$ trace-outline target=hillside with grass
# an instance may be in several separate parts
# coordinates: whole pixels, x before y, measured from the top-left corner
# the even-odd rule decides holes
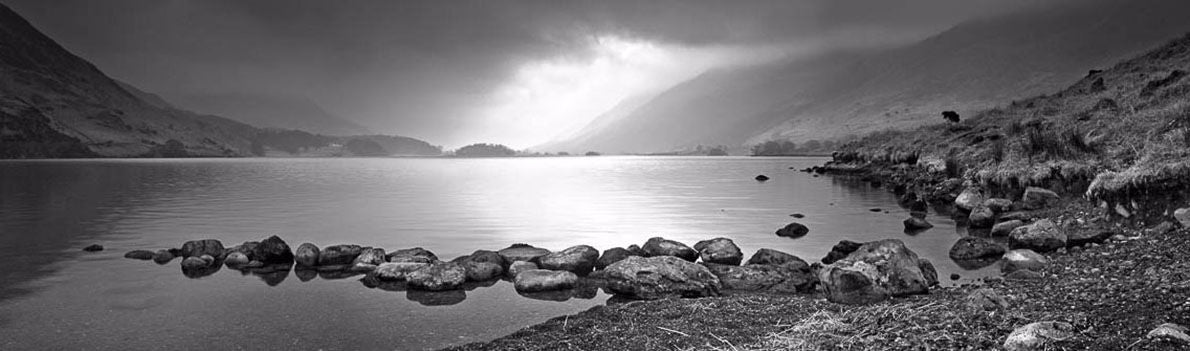
[[[938,115],[935,124],[912,130],[879,132],[840,147],[828,168],[838,170],[922,171],[923,177],[968,179],[994,191],[1004,192],[1017,191],[1027,186],[1043,186],[1101,201],[1123,213],[1141,211],[1156,215],[1167,214],[1167,203],[1185,202],[1190,180],[1190,77],[1190,34],[1104,70],[1092,70],[1071,86],[1053,93],[1016,101],[950,123]]]

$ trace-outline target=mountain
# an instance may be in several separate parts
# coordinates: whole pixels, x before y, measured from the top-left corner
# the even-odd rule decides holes
[[[188,155],[213,156],[236,156],[249,154],[250,139],[255,129],[248,125],[220,117],[200,115],[185,111],[159,107],[138,97],[139,90],[132,92],[85,60],[71,53],[43,34],[7,6],[0,5],[0,141],[4,146],[0,158],[43,157],[83,157],[92,156],[123,157],[159,154],[164,150],[183,151]]]
[[[312,100],[302,97],[278,96],[259,94],[188,94],[172,97],[172,102],[191,110],[223,116],[259,127],[295,129],[327,135],[344,135],[371,134],[370,130],[354,122],[332,115]]]
[[[586,137],[556,143],[573,151],[586,149],[641,153],[689,148],[699,144],[741,146],[777,139],[803,142],[815,139],[838,139],[889,128],[908,128],[941,120],[940,111],[953,110],[964,116],[1008,101],[1059,89],[1083,76],[1090,69],[1100,68],[1189,30],[1190,24],[1181,15],[1190,12],[1190,2],[1174,0],[1146,1],[1142,4],[1116,0],[1074,1],[1075,6],[1042,8],[963,23],[944,32],[908,46],[883,50],[825,53],[820,56],[748,67],[713,70],[669,89],[611,124],[589,126],[578,134]]]

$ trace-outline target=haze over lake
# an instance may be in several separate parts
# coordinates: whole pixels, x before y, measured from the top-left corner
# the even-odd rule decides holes
[[[565,301],[536,300],[518,295],[507,280],[452,293],[390,291],[361,285],[360,277],[303,280],[290,272],[259,277],[228,269],[197,279],[185,278],[175,263],[162,265],[121,258],[126,250],[176,248],[189,239],[214,238],[231,245],[276,234],[294,246],[306,241],[322,246],[345,243],[396,249],[424,246],[446,260],[480,249],[496,250],[520,242],[555,250],[583,243],[603,250],[642,243],[654,235],[689,243],[720,236],[732,238],[748,256],[761,247],[782,250],[815,262],[838,240],[903,239],[911,249],[934,262],[943,278],[956,271],[969,278],[981,275],[956,267],[945,253],[961,232],[948,217],[930,217],[937,227],[914,236],[903,234],[901,221],[908,216],[889,191],[833,177],[815,177],[795,170],[823,163],[821,158],[663,157],[464,158],[430,158],[99,160],[11,161],[0,163],[0,226],[0,255],[9,261],[0,268],[0,340],[4,349],[151,348],[211,340],[250,349],[292,345],[304,349],[423,349],[495,338],[523,327],[605,303],[608,294],[587,292]],[[790,222],[792,213],[802,213],[811,233],[800,239],[777,238],[772,232]],[[108,248],[100,253],[80,253],[80,247],[99,242]],[[773,178],[765,183],[752,180],[759,173]]]

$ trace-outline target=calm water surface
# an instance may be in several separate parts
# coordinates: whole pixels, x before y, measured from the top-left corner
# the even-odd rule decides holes
[[[918,254],[933,260],[943,278],[956,271],[967,279],[988,273],[960,268],[946,256],[951,244],[964,233],[948,217],[933,215],[935,228],[915,235],[903,234],[901,222],[909,213],[896,205],[895,195],[864,183],[791,171],[823,163],[823,158],[575,157],[569,158],[433,159],[250,159],[0,161],[0,297],[0,349],[149,349],[172,348],[268,349],[428,349],[495,338],[533,324],[605,303],[608,296],[601,292],[568,298],[528,298],[517,294],[508,281],[457,292],[432,294],[368,288],[358,278],[305,280],[288,273],[261,277],[226,269],[196,280],[182,276],[178,259],[164,265],[121,258],[126,250],[180,247],[187,240],[214,237],[228,246],[277,234],[294,247],[305,241],[322,246],[350,243],[394,249],[421,246],[447,260],[480,249],[496,250],[518,241],[556,250],[583,243],[600,249],[641,243],[655,235],[689,243],[721,235],[731,238],[749,255],[759,248],[779,249],[814,262],[839,240],[903,239]],[[777,237],[772,233],[792,220],[790,213],[803,213],[811,234],[796,240]],[[79,249],[96,242],[107,250],[88,254]],[[751,178],[764,173],[773,179],[760,184]]]

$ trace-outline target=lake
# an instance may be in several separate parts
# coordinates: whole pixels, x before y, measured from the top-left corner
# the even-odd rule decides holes
[[[794,171],[826,162],[826,158],[670,157],[563,157],[468,159],[416,158],[52,160],[0,162],[0,335],[0,349],[154,349],[171,348],[266,349],[429,349],[496,338],[527,326],[602,304],[610,297],[601,291],[570,297],[523,297],[506,280],[449,293],[392,291],[368,286],[356,277],[299,277],[290,273],[256,276],[225,268],[209,276],[193,279],[183,276],[177,259],[165,265],[122,258],[125,251],[179,247],[187,240],[215,238],[229,246],[278,234],[294,248],[306,241],[317,245],[356,244],[394,249],[424,247],[446,260],[480,249],[497,250],[518,242],[556,250],[583,243],[601,249],[642,243],[655,235],[688,243],[720,236],[732,238],[748,257],[759,248],[780,249],[812,262],[824,256],[837,241],[897,238],[934,263],[945,285],[951,272],[963,274],[964,280],[990,274],[991,267],[969,272],[946,257],[950,246],[966,232],[948,217],[930,214],[935,228],[913,235],[904,234],[901,221],[909,216],[890,192],[863,182]],[[792,221],[808,225],[811,233],[799,239],[776,237],[774,231]],[[81,252],[81,247],[98,243],[107,249],[98,253]],[[760,173],[772,178],[765,183],[752,179]]]

